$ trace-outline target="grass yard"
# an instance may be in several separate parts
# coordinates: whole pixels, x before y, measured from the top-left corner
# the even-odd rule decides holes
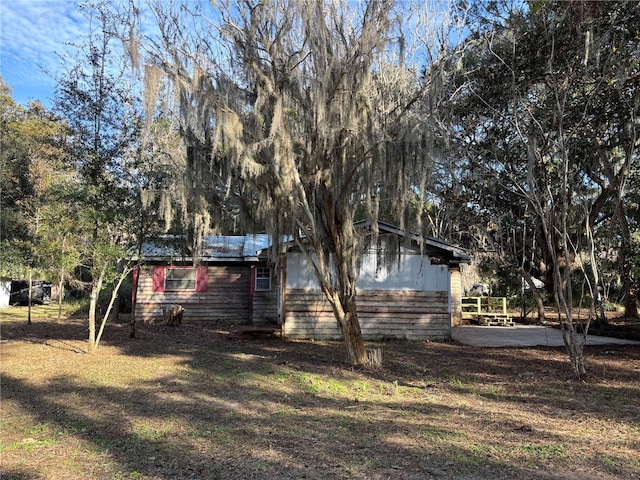
[[[137,339],[128,338],[128,325],[108,324],[102,344],[96,355],[86,355],[86,324],[78,318],[58,323],[37,317],[31,326],[10,312],[23,311],[14,307],[2,311],[1,349],[0,476],[4,479],[428,479],[640,479],[640,347],[588,348],[590,374],[583,382],[574,381],[563,349],[480,349],[445,343],[390,342],[375,344],[383,349],[384,368],[376,372],[350,368],[342,344],[326,342],[290,342],[277,338],[244,338],[230,334],[232,326],[222,324],[169,326],[140,325]]]

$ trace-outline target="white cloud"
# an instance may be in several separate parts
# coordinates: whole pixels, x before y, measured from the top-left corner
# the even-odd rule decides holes
[[[13,87],[14,96],[19,103],[24,103],[30,98],[38,98],[46,104],[52,95],[55,82],[53,78],[61,71],[61,61],[58,55],[66,55],[69,51],[68,43],[81,41],[88,31],[88,23],[78,10],[73,1],[65,0],[50,1],[30,0],[1,0],[0,5],[0,68],[4,81]]]
[[[11,86],[16,103],[24,104],[35,98],[50,107],[57,80],[66,71],[61,57],[66,58],[68,66],[72,65],[78,53],[76,46],[84,44],[90,32],[90,22],[75,4],[81,0],[0,0],[0,73],[5,83]],[[150,12],[144,2],[137,2],[142,10],[143,33],[148,34],[156,34],[158,29]],[[119,42],[113,44],[116,55],[122,53]],[[205,7],[210,8],[207,1]],[[183,0],[187,3],[192,0]]]

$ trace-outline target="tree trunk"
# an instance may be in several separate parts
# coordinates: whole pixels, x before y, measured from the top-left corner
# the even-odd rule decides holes
[[[98,348],[104,329],[107,320],[111,314],[112,309],[114,306],[118,298],[119,291],[124,280],[130,271],[129,269],[125,269],[121,274],[119,279],[113,290],[111,298],[109,304],[105,313],[102,320],[99,331],[95,339],[93,347],[94,352]]]
[[[353,273],[343,252],[335,255],[336,261],[334,265],[328,260],[329,256],[323,251],[321,247],[317,246],[315,252],[319,252],[318,259],[310,255],[308,257],[313,266],[322,291],[332,307],[333,312],[345,343],[351,365],[368,365],[368,358],[357,314],[355,280]],[[339,281],[339,286],[335,286],[329,272],[334,269]],[[317,244],[321,244],[317,236],[312,239]]]
[[[136,338],[136,314],[137,292],[138,278],[140,270],[140,262],[133,268],[132,275],[132,295],[131,299],[132,303],[131,310],[131,318],[130,327],[129,338]],[[138,251],[138,258],[142,257],[141,256],[141,249],[139,246]]]
[[[57,322],[59,323],[61,320],[62,306],[64,294],[64,278],[62,272],[61,273],[59,277],[58,288],[58,307]]]
[[[117,322],[119,318],[120,309],[119,292],[122,282],[128,273],[127,269],[123,267],[121,258],[117,263],[117,273],[120,274],[120,278],[117,284],[112,293],[112,297],[106,312],[105,313],[105,319],[109,318],[113,322]]]
[[[565,345],[569,354],[571,366],[574,373],[579,380],[586,372],[586,362],[584,356],[584,349],[586,333],[578,333],[573,322],[561,321],[562,334]]]
[[[589,281],[588,284],[592,300],[592,304],[591,307],[597,322],[606,323],[607,321],[604,310],[600,286],[601,285],[600,276],[596,255],[595,240],[593,234],[591,218],[588,214],[586,224],[586,231],[587,245],[589,257],[589,261],[593,278],[593,285]],[[585,279],[588,279],[586,272],[585,273]]]
[[[355,292],[345,294],[345,292],[339,292],[334,288],[328,288],[323,285],[323,290],[327,299],[331,304],[347,350],[351,364],[355,366],[363,365],[367,365],[367,354],[358,318],[355,297]]]
[[[343,313],[339,319],[339,324],[352,365],[366,365],[368,360],[364,342],[357,314],[356,305],[355,300],[346,302],[342,309]]]
[[[97,304],[98,292],[96,287],[92,286],[90,297],[89,318],[89,340],[88,353],[95,353],[95,345],[96,323],[96,316]]]
[[[624,315],[628,318],[638,318],[639,316],[637,302],[638,298],[633,279],[632,268],[631,262],[629,258],[628,252],[624,252],[625,248],[621,248],[622,273],[622,277],[624,293]]]
[[[639,314],[637,304],[637,295],[634,287],[629,285],[625,289],[624,313],[625,317],[630,318],[638,318]]]
[[[107,268],[105,263],[97,280],[93,282],[90,296],[89,319],[89,340],[88,353],[95,353],[97,347],[96,338],[96,314],[99,295],[101,290],[104,277]]]
[[[637,294],[633,277],[633,270],[631,262],[632,256],[630,250],[631,232],[623,203],[619,203],[617,210],[617,214],[618,222],[620,226],[622,235],[622,245],[619,251],[620,264],[622,281],[624,293],[624,301],[625,317],[632,318],[638,318],[639,315],[637,305]]]
[[[585,327],[582,332],[578,332],[576,324],[573,319],[573,312],[570,293],[565,296],[565,290],[556,287],[555,296],[564,344],[568,352],[572,369],[577,378],[580,379],[586,372],[586,362],[584,356],[584,349],[588,328],[588,323]],[[559,274],[558,267],[555,265],[556,273],[556,279],[558,284],[565,283],[559,279]]]
[[[544,304],[541,296],[534,282],[532,276],[528,272],[523,269],[518,269],[518,271],[530,287],[538,312],[538,321],[545,323],[546,319]]]
[[[28,310],[27,323],[30,324],[32,323],[32,297],[33,271],[32,267],[29,267],[28,291]]]

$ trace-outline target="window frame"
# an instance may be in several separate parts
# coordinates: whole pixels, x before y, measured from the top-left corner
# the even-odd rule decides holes
[[[166,267],[164,274],[164,291],[169,292],[180,292],[184,291],[189,292],[194,292],[198,291],[198,269],[194,267],[183,267],[179,266],[177,267]],[[193,278],[183,278],[181,279],[169,278],[174,271],[189,272]],[[190,282],[194,283],[192,288],[179,287],[180,288],[169,287],[169,282]]]
[[[255,276],[254,285],[255,291],[263,292],[272,291],[272,272],[271,268],[267,267],[255,267]],[[265,281],[268,282],[268,286],[266,288],[264,285]]]

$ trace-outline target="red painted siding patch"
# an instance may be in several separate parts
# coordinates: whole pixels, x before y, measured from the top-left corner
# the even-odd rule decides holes
[[[152,292],[164,292],[164,272],[165,266],[154,266],[152,273]]]

